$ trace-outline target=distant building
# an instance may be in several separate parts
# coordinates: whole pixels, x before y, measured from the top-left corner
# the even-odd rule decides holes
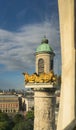
[[[26,96],[28,97],[21,97],[22,99],[22,110],[25,111],[29,111],[33,109],[34,107],[34,97],[30,96]]]
[[[0,95],[0,111],[8,113],[13,113],[14,111],[14,113],[19,111],[19,103],[18,96],[14,95]]]
[[[27,109],[28,111],[33,109],[34,107],[34,97],[29,97],[31,96],[27,97],[26,98],[27,102],[28,100],[28,105]]]
[[[28,89],[25,93],[25,95],[20,94],[16,94],[18,95],[19,103],[19,112],[26,112],[32,110],[34,107],[34,92],[32,90],[28,91]]]

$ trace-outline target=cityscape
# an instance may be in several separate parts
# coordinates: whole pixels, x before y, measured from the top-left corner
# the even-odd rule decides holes
[[[9,120],[11,117],[12,121],[16,116],[20,115],[19,116],[21,115],[21,117],[26,118],[27,118],[27,114],[31,113],[31,115],[34,111],[34,91],[30,90],[25,90],[27,91],[23,90],[18,90],[20,91],[13,89],[9,90],[0,90],[0,117],[0,119],[2,115],[1,115],[2,113],[6,113],[7,116],[8,114]],[[55,95],[56,95],[56,101],[55,116],[55,122],[57,126],[58,115],[59,107],[60,95],[60,91],[58,90]],[[14,123],[13,127],[11,127],[10,129],[8,125],[6,128],[6,125],[4,126],[5,130],[9,128],[9,129],[10,130],[15,129],[14,127],[16,127]],[[28,119],[29,126],[32,128],[29,128],[27,129],[29,130],[31,129],[32,130],[34,126],[33,127],[33,122],[32,123],[32,127],[31,127],[31,123],[29,121]],[[32,115],[32,117],[29,115],[30,121],[31,119],[32,118],[33,118],[32,121],[33,121],[34,117],[33,116],[35,115]],[[24,128],[23,128],[25,124],[22,126],[22,130],[24,129]],[[3,127],[1,126],[0,128],[2,129]],[[5,118],[4,115],[3,118]],[[26,120],[25,123],[27,123]],[[27,126],[25,129],[25,130],[26,130]],[[8,121],[7,123],[9,124]],[[19,129],[19,126],[18,127]]]
[[[51,95],[51,93],[55,90],[52,90],[51,85],[54,87],[55,86],[56,91],[53,96],[54,97],[49,98],[48,97],[49,100],[47,101],[50,101],[48,105],[50,104],[50,108],[49,110],[52,109],[54,110],[54,105],[52,108],[50,103],[53,99],[54,98],[55,107],[55,111],[52,112],[53,114],[55,113],[54,127],[58,126],[57,125],[58,116],[59,106],[60,94],[61,76],[59,75],[60,76],[55,75],[53,71],[54,63],[54,58],[55,54],[48,42],[48,39],[45,37],[43,37],[43,38],[40,45],[37,48],[35,54],[36,52],[36,73],[32,74],[34,75],[30,75],[27,73],[23,73],[24,77],[25,90],[18,90],[12,89],[4,90],[0,90],[0,108],[1,116],[3,112],[4,113],[9,116],[7,117],[10,118],[11,118],[12,124],[12,128],[9,128],[8,124],[7,127],[8,128],[13,130],[18,128],[14,128],[16,127],[21,127],[21,129],[25,129],[23,128],[27,129],[28,126],[25,128],[25,124],[22,125],[22,127],[17,124],[15,124],[13,120],[17,115],[19,119],[20,118],[26,123],[27,123],[26,120],[28,114],[29,114],[29,118],[28,121],[30,124],[29,123],[30,128],[28,128],[28,130],[30,129],[32,130],[35,125],[37,125],[33,122],[34,120],[34,115],[36,119],[37,118],[38,118],[35,113],[36,109],[39,107],[39,102],[40,104],[45,104],[46,103],[45,101],[47,100],[41,102],[42,98],[41,98],[40,102],[39,101],[35,99],[36,93],[40,93],[38,92],[45,94],[43,93],[49,94],[49,90],[51,92],[49,96]],[[30,89],[28,86],[27,88],[27,83],[33,83],[33,85],[36,85],[35,88],[32,88],[32,84],[29,85],[31,85]],[[42,107],[38,110],[37,114],[39,114],[39,111],[45,108],[47,107],[45,106],[44,108],[40,105]],[[30,116],[30,112],[32,115],[32,117],[31,118]],[[44,73],[44,69],[46,71],[47,73]],[[31,120],[31,124],[29,121],[29,120]],[[37,106],[38,104],[38,107],[36,107],[34,106]],[[41,84],[38,85],[38,83],[39,83]],[[46,97],[45,99],[47,99],[48,98]],[[47,113],[47,108],[46,111]],[[50,114],[51,117],[51,112]],[[18,118],[17,120],[19,120]],[[49,83],[51,84],[48,84]],[[49,85],[51,86],[48,86]],[[39,89],[38,87],[39,86]],[[42,116],[43,118],[43,115]],[[32,118],[32,121],[31,119]],[[21,123],[21,120],[20,121]]]
[[[7,0],[1,0],[0,7],[0,130],[76,130],[76,37],[75,39],[76,31],[76,0],[69,0],[63,1],[65,0],[44,0],[40,1],[34,0],[32,2],[29,0],[16,0],[11,1]]]
[[[30,0],[16,0],[11,1],[7,0],[1,0],[0,5],[0,130],[33,130],[34,128],[34,120],[35,116],[34,111],[34,93],[33,89],[29,88],[26,88],[24,77],[23,73],[27,72],[30,74],[36,72],[35,58],[35,54],[37,46],[42,43],[41,42],[42,38],[46,36],[46,38],[48,38],[50,44],[55,52],[56,55],[54,61],[54,69],[53,66],[53,62],[52,65],[52,69],[53,67],[55,74],[59,75],[59,81],[60,83],[61,75],[61,57],[60,44],[59,39],[60,41],[59,34],[59,25],[58,20],[59,22],[58,15],[58,4],[56,0],[49,1],[43,0],[35,1],[35,0],[31,2]],[[56,97],[57,95],[57,102],[56,107],[57,105],[55,112],[56,116],[55,120],[56,120],[55,126],[57,123],[57,115],[58,117],[60,90],[59,92],[60,84],[59,82],[58,90],[55,95]],[[51,14],[48,13],[51,12]]]

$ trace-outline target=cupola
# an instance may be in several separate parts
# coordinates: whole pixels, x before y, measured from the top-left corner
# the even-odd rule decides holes
[[[45,37],[44,37],[41,42],[41,44],[37,47],[36,51],[36,55],[38,53],[53,53],[53,49],[51,47],[48,43],[48,39]]]
[[[49,42],[47,38],[45,37],[44,37],[41,42],[41,44],[37,47],[36,51],[35,55],[36,53],[36,73],[40,74],[41,73],[45,73],[43,72],[47,73],[51,70],[53,70],[53,57],[55,56],[55,52],[54,54],[53,50],[49,44]]]

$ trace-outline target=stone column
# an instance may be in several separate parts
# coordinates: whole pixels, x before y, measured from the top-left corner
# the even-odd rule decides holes
[[[62,79],[61,92],[60,103],[59,114],[58,121],[57,130],[65,130],[67,127],[67,130],[72,130],[74,126],[75,120],[75,94],[76,96],[75,89],[75,47],[74,45],[76,44],[75,41],[75,37],[74,39],[75,34],[74,31],[75,27],[75,23],[74,6],[75,8],[74,4],[74,0],[58,0],[59,12],[60,29],[61,48],[62,60]]]
[[[51,88],[53,89],[38,89],[40,90],[34,89],[34,95],[35,93],[34,100],[34,112],[35,116],[34,123],[34,130],[55,130],[55,89]]]
[[[25,87],[28,88],[32,88],[34,91],[34,118],[35,116],[34,121],[34,130],[55,130],[55,95],[56,87],[52,85],[49,83],[27,83]]]

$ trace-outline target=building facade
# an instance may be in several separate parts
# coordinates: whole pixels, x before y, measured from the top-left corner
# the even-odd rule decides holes
[[[18,96],[12,95],[0,95],[0,110],[1,112],[10,113],[15,113],[16,111],[16,114],[19,110],[19,103]]]

